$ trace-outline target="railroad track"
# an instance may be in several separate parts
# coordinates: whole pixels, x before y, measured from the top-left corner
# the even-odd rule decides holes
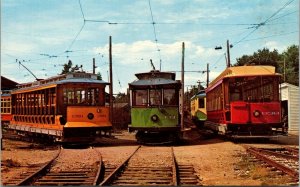
[[[58,159],[62,159],[63,155],[62,152],[66,152],[69,150],[62,150],[60,149],[59,153],[49,162],[42,167],[38,168],[29,173],[33,173],[27,176],[20,176],[20,181],[13,183],[9,183],[4,185],[11,185],[18,186],[22,185],[41,186],[63,186],[70,185],[74,186],[79,185],[95,185],[99,184],[101,175],[103,171],[103,167],[101,154],[94,149],[91,150],[95,151],[98,156],[97,166],[93,165],[88,165],[83,163],[79,164],[70,163],[62,163],[65,161],[58,161]],[[71,165],[71,167],[66,167],[66,165]],[[80,157],[77,159],[81,159]]]
[[[3,183],[4,186],[19,186],[28,185],[32,183],[35,179],[47,172],[47,171],[51,166],[51,165],[59,155],[61,151],[61,149],[59,149],[59,151],[50,161],[45,164],[37,165],[29,167],[27,171],[23,173],[19,176],[15,176],[14,178],[7,182]]]
[[[258,148],[250,146],[247,146],[246,149],[249,153],[265,163],[270,166],[276,168],[276,169],[281,171],[292,177],[292,180],[295,182],[299,181],[299,154],[294,148],[292,152],[290,148],[278,148],[274,149]]]
[[[71,167],[64,168],[63,164],[64,160],[61,162],[54,163],[54,166],[44,175],[33,183],[31,184],[33,185],[46,186],[63,186],[70,185],[74,186],[79,185],[97,185],[100,181],[100,177],[103,170],[102,169],[103,167],[101,154],[96,150],[92,148],[93,152],[94,150],[98,156],[97,162],[97,166],[91,165],[87,165],[83,163],[72,165],[75,163],[70,163]],[[86,151],[86,153],[80,155],[89,154],[91,154],[91,149],[87,149],[85,150],[80,150],[82,151]],[[80,156],[80,157],[76,159],[82,159],[82,156]]]
[[[159,155],[159,151],[155,152],[149,152],[148,147],[138,146],[131,155],[118,166],[116,167],[109,167],[108,172],[105,168],[105,175],[104,179],[100,184],[100,186],[106,186],[110,185],[117,186],[137,186],[141,185],[152,186],[169,186],[192,185],[200,185],[199,180],[195,173],[194,169],[192,165],[182,165],[177,163],[172,146],[170,156],[165,156]],[[156,159],[149,160],[148,159],[146,163],[142,161],[138,161],[141,157],[143,151],[149,154],[156,154]],[[162,161],[166,161],[169,163],[162,164]]]

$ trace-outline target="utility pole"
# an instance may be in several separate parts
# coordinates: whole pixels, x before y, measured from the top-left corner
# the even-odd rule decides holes
[[[93,74],[95,74],[95,67],[96,69],[95,62],[95,58],[93,58]]]
[[[285,56],[284,59],[284,82],[286,82],[286,67]]]
[[[230,52],[229,48],[231,47],[229,44],[229,40],[227,40],[227,56],[228,58],[227,63],[227,67],[230,67],[231,66],[230,57]]]
[[[227,40],[227,59],[225,54],[226,66],[227,68],[231,66],[230,61],[230,48],[234,47],[233,46],[232,44],[229,44],[229,40]],[[223,48],[221,46],[217,46],[216,45],[215,50],[219,50]]]
[[[109,89],[110,99],[109,97],[110,101],[110,119],[112,123],[113,117],[113,81],[112,66],[112,38],[110,35],[109,40],[109,61],[110,77],[110,85]]]
[[[209,84],[209,63],[207,63],[207,88]]]
[[[182,64],[181,79],[182,84],[181,87],[181,106],[182,104],[181,109],[181,130],[185,129],[184,128],[184,59],[185,45],[183,41],[182,46]]]
[[[160,60],[160,72],[161,70],[161,58]]]

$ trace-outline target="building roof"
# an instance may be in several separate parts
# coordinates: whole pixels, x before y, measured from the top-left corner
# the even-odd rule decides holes
[[[10,90],[16,88],[16,87],[18,84],[18,83],[7,78],[3,76],[1,76],[1,90]]]
[[[282,83],[280,85],[281,88],[287,87],[291,87],[295,89],[299,89],[299,86],[294,85],[286,82]]]

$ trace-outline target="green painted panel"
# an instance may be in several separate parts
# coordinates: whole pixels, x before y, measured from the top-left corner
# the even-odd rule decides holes
[[[198,120],[203,121],[207,119],[207,115],[204,113],[198,110],[196,113],[196,118],[197,116]]]
[[[131,122],[132,127],[174,127],[178,125],[178,108],[176,107],[170,107],[166,108],[160,108],[162,109],[156,108],[132,108],[131,111]],[[157,122],[153,122],[150,117],[156,114],[159,118]]]

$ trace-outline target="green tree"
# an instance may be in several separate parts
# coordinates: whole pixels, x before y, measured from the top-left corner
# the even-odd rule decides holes
[[[70,72],[70,68],[72,67],[72,61],[70,60],[69,59],[68,63],[63,65],[63,69],[61,73],[61,74],[65,74]]]
[[[283,74],[284,77],[285,75],[285,82],[287,82],[298,86],[299,84],[299,46],[295,45],[291,45],[293,46],[289,46],[286,51],[284,51],[281,55],[281,59],[278,63],[279,65],[279,73]],[[284,67],[285,68],[285,72],[284,69]],[[284,66],[285,63],[285,67]]]
[[[287,50],[280,54],[275,48],[272,52],[266,48],[263,49],[253,53],[253,55],[243,55],[242,57],[238,58],[237,59],[237,63],[233,65],[235,66],[252,65],[270,65],[275,67],[277,72],[283,75],[284,75],[284,61],[285,63],[285,81],[290,84],[299,85],[299,46],[295,45],[292,45],[287,48]]]
[[[70,72],[74,72],[79,70],[81,67],[81,72],[82,70],[82,64],[81,66],[75,65],[76,66],[72,67],[73,64],[71,60],[69,60],[68,63],[67,63],[63,65],[63,69],[61,73],[61,74],[65,74]]]
[[[274,66],[277,70],[278,66],[278,63],[277,63],[280,59],[280,55],[276,49],[275,49],[272,51],[266,48],[263,49],[253,53],[253,55],[243,55],[242,57],[238,58],[237,59],[237,63],[233,65],[235,66],[252,65],[269,65]]]
[[[129,103],[129,94],[119,92],[115,98],[115,102],[118,103]]]
[[[97,75],[97,80],[102,80],[102,76],[100,72],[98,72]]]

